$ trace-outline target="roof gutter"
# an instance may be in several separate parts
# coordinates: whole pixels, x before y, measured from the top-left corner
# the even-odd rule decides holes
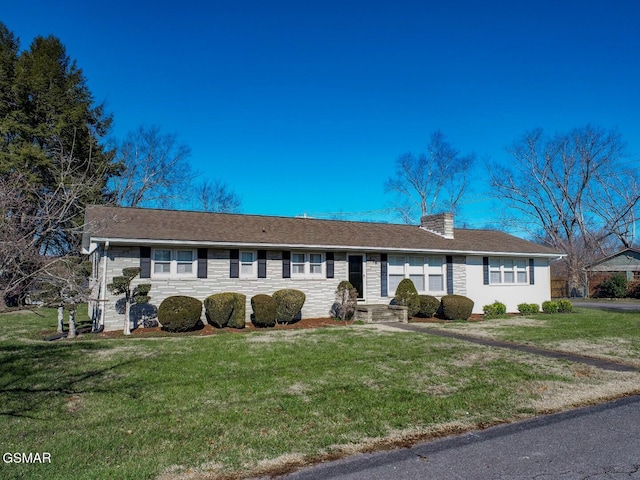
[[[492,251],[455,250],[402,248],[398,247],[357,246],[343,245],[299,244],[259,243],[225,242],[182,240],[167,240],[120,238],[92,237],[92,242],[109,242],[113,245],[162,246],[181,246],[204,247],[236,248],[269,249],[314,249],[334,251],[379,252],[430,253],[462,255],[495,256],[509,256],[558,259],[563,258],[565,254],[556,253]]]

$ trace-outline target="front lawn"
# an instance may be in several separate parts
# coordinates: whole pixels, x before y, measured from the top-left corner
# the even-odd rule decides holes
[[[40,341],[43,332],[55,329],[55,311],[42,310],[44,316],[17,313],[0,315],[0,443],[4,452],[49,452],[51,464],[1,464],[1,478],[91,479],[102,478],[134,479],[221,478],[277,471],[313,461],[391,445],[403,445],[431,436],[481,427],[637,391],[640,374],[613,372],[551,359],[408,332],[388,332],[365,326],[221,334],[205,337],[176,335],[164,338],[129,338],[103,339],[90,335],[54,342]]]

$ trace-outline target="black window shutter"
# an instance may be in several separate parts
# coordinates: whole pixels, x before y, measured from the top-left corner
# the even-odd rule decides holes
[[[334,278],[334,252],[327,252],[326,255],[326,278]]]
[[[140,249],[140,266],[141,270],[140,274],[140,278],[150,278],[151,274],[151,247],[142,246]]]
[[[258,278],[266,278],[267,276],[267,254],[266,250],[258,250],[257,254],[258,256]]]
[[[283,251],[282,254],[282,278],[290,278],[291,276],[291,252],[289,251]]]
[[[388,257],[386,253],[382,253],[381,256],[381,297],[388,297]]]
[[[490,284],[489,277],[489,257],[483,257],[483,281],[484,285],[488,285]]]
[[[239,249],[230,249],[230,278],[239,278]]]
[[[454,292],[453,265],[453,260],[452,256],[446,256],[446,262],[447,290],[447,294],[453,294]]]
[[[208,274],[208,268],[207,264],[208,254],[208,248],[197,248],[197,278],[207,278]]]
[[[529,282],[532,286],[533,285],[535,284],[534,271],[534,260],[535,259],[531,258],[529,260]]]

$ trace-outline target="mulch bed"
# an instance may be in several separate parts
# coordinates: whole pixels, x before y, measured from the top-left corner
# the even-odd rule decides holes
[[[164,331],[160,327],[148,328],[138,328],[131,331],[131,337],[147,337],[170,336],[180,335],[193,336],[208,336],[223,333],[242,333],[254,331],[273,331],[280,330],[309,329],[321,327],[337,327],[350,325],[354,323],[353,321],[341,321],[330,318],[308,318],[289,324],[279,324],[274,327],[262,328],[258,328],[248,322],[244,329],[226,328],[219,329],[207,324],[202,328],[196,331],[180,333],[172,333]],[[100,338],[108,338],[123,337],[122,331],[110,331],[97,334]]]

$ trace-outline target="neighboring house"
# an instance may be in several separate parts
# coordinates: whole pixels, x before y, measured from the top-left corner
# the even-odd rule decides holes
[[[454,229],[452,214],[442,214],[423,217],[421,226],[252,215],[95,206],[88,206],[82,248],[93,260],[93,279],[97,301],[93,313],[106,330],[122,329],[122,315],[117,313],[115,306],[117,298],[109,294],[105,286],[126,267],[142,267],[142,274],[133,283],[152,283],[151,302],[157,306],[165,298],[172,295],[189,295],[201,300],[216,292],[240,292],[247,296],[247,321],[251,312],[250,299],[257,294],[271,294],[278,289],[289,288],[302,290],[307,296],[301,315],[307,318],[328,316],[339,281],[348,280],[358,289],[361,304],[389,304],[393,299],[396,287],[403,278],[410,278],[420,293],[441,297],[447,293],[469,296],[475,303],[474,312],[482,313],[482,306],[498,300],[507,305],[508,311],[515,312],[519,303],[540,303],[550,299],[550,262],[562,255],[551,249],[498,231],[474,229]]]
[[[619,273],[625,275],[628,282],[636,282],[640,281],[640,250],[632,248],[626,248],[614,254],[599,260],[586,267],[589,283],[590,295],[594,295],[599,284],[613,275]]]

